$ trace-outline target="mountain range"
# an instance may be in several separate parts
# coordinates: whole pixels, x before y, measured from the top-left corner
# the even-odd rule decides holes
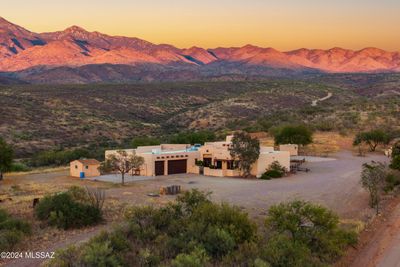
[[[74,83],[144,81],[165,80],[214,79],[230,79],[247,77],[297,75],[317,73],[345,73],[400,72],[400,52],[390,52],[375,48],[367,48],[357,51],[340,48],[334,48],[327,50],[302,48],[294,51],[282,52],[272,48],[265,48],[249,45],[241,47],[206,49],[195,47],[187,49],[180,49],[168,44],[154,44],[138,38],[106,35],[99,32],[90,32],[78,26],[73,26],[61,31],[46,33],[36,33],[14,24],[0,17],[0,82],[5,81],[9,83],[21,81],[37,83]]]

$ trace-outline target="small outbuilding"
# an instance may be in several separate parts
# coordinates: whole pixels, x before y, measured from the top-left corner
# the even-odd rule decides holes
[[[98,160],[94,159],[79,159],[81,160],[76,160],[71,162],[70,165],[70,176],[75,177],[81,178],[92,177],[100,176],[100,170],[99,172],[100,163]]]

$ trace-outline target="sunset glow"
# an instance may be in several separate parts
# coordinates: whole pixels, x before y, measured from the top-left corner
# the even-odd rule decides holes
[[[400,1],[388,0],[375,1],[347,0],[326,1],[316,0],[220,0],[216,1],[206,0],[198,1],[170,0],[135,1],[123,0],[72,0],[66,1],[44,0],[14,0],[0,2],[1,16],[32,31],[39,32],[62,30],[72,25],[78,25],[92,31],[98,31],[112,35],[123,35],[141,38],[156,43],[169,43],[181,48],[195,46],[210,48],[221,46],[241,46],[249,43],[265,47],[272,47],[282,50],[296,49],[301,47],[325,49],[338,46],[353,49],[359,49],[372,46],[393,51],[400,51],[400,32],[398,28],[400,24]]]

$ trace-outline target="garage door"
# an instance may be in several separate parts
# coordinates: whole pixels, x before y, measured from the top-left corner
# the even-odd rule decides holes
[[[155,174],[156,176],[163,175],[164,175],[164,161],[156,161],[155,164]]]
[[[183,160],[172,160],[168,161],[168,174],[172,174],[187,173],[187,160],[185,159]]]

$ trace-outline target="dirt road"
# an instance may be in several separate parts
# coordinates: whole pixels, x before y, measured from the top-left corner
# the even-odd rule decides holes
[[[391,210],[386,212],[387,217],[377,218],[375,224],[373,224],[369,230],[373,234],[367,237],[368,233],[363,233],[367,238],[366,243],[362,245],[359,251],[356,251],[355,256],[352,260],[351,267],[400,267],[400,201],[396,199],[396,206]]]
[[[324,97],[316,100],[313,100],[311,105],[313,106],[317,106],[318,102],[320,102],[330,99],[333,95],[330,91],[327,95],[327,96]]]

